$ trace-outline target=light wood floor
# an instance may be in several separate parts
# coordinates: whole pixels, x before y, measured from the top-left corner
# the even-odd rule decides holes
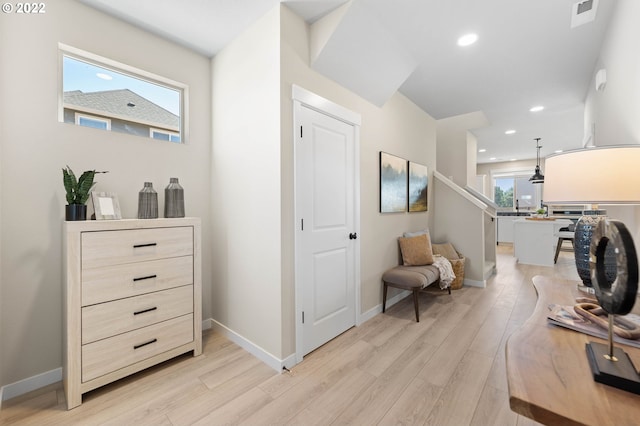
[[[578,279],[571,252],[562,252],[555,267],[538,267],[515,264],[511,247],[500,245],[498,249],[498,273],[490,279],[485,289],[464,287],[450,295],[438,290],[423,292],[420,300],[421,322],[415,323],[412,299],[408,297],[362,325],[346,332],[309,355],[289,373],[279,374],[219,334],[206,330],[204,337],[204,354],[196,358],[186,355],[86,394],[80,407],[67,412],[60,383],[5,402],[0,413],[0,424],[57,425],[129,425],[210,425],[233,424],[260,425],[455,425],[531,425],[535,423],[512,412],[509,407],[505,368],[504,345],[510,333],[528,318],[537,300],[530,278],[538,274]]]

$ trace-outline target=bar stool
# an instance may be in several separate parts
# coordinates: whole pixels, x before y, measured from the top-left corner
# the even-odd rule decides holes
[[[553,235],[558,237],[558,240],[556,248],[554,260],[554,264],[557,263],[557,260],[564,241],[570,241],[573,248],[574,244],[574,240],[575,234],[574,230],[570,230],[573,226],[570,227],[562,228],[556,233]]]

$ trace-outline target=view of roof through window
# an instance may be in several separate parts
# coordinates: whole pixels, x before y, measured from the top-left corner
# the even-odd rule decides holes
[[[83,126],[144,136],[155,139],[180,143],[183,142],[181,127],[181,115],[182,89],[169,87],[108,67],[104,67],[86,60],[63,55],[63,121]]]

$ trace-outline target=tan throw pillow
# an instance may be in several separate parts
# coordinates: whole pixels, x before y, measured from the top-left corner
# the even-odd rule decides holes
[[[451,243],[445,243],[441,244],[433,244],[432,247],[433,254],[440,255],[448,259],[458,259],[460,258],[454,247]]]
[[[433,262],[433,257],[430,240],[428,233],[413,237],[399,237],[399,242],[403,260],[403,265],[408,266],[416,266],[432,264]]]

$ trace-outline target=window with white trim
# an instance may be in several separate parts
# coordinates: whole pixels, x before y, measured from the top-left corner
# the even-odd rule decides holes
[[[105,130],[111,130],[111,120],[100,117],[83,114],[75,113],[75,124],[81,126],[88,127]]]
[[[154,128],[150,128],[150,137],[154,139],[180,143],[180,134],[178,133]]]
[[[59,121],[92,128],[130,134],[177,143],[184,143],[187,139],[187,106],[188,86],[152,73],[59,43],[61,77],[59,100]]]
[[[540,184],[534,184],[528,180],[532,173],[530,172],[514,172],[495,174],[493,175],[494,197],[494,202],[498,205],[501,210],[513,210],[517,209],[527,211],[533,211],[540,207]]]

